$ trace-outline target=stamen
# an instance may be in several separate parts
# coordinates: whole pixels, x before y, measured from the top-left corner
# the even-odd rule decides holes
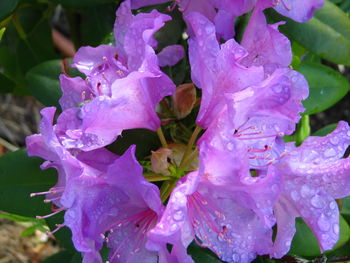
[[[43,216],[36,216],[37,219],[42,219],[50,217],[59,213],[60,212],[65,210],[67,208],[61,207],[63,208],[58,209],[54,212],[50,214]]]
[[[44,192],[31,193],[30,196],[31,197],[37,196],[39,195],[54,194],[60,193],[64,191],[65,188],[63,187],[54,187],[56,188],[52,188],[48,191]]]
[[[46,232],[46,234],[47,236],[51,236],[63,227],[67,226],[64,224],[55,224],[55,225],[57,228],[50,232]]]
[[[283,6],[287,11],[291,11],[291,8],[287,6],[285,2],[283,1],[285,0],[280,0]]]
[[[184,8],[180,8],[178,9],[182,12],[187,12],[185,11],[189,8],[190,2],[192,0],[187,0],[187,2]],[[175,0],[178,1],[180,0]]]
[[[55,198],[50,199],[46,199],[45,198],[44,203],[48,203],[53,201],[58,200],[62,197],[60,196]]]

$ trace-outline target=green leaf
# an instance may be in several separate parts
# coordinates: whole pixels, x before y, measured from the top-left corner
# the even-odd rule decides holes
[[[97,46],[104,42],[113,32],[113,28],[116,17],[115,15],[115,11],[117,7],[116,4],[109,4],[105,5],[100,5],[82,9],[80,11],[80,29],[81,45],[86,46],[84,45]]]
[[[0,3],[0,21],[1,21],[12,13],[15,9],[16,8],[19,1],[20,0],[1,0]]]
[[[37,215],[44,215],[50,213],[50,205],[43,203],[44,196],[31,198],[29,193],[47,191],[56,181],[55,171],[52,168],[44,171],[40,170],[39,165],[43,162],[40,158],[32,157],[28,157],[25,150],[19,150],[15,152],[8,153],[0,157],[0,210],[10,213],[17,214],[23,216],[34,217]]]
[[[72,253],[72,252],[65,250],[61,251],[59,251],[59,252],[45,259],[42,263],[54,263],[71,262],[75,254]]]
[[[60,4],[65,7],[72,8],[78,8],[90,6],[96,6],[104,4],[114,3],[121,2],[117,0],[49,0],[49,2]]]
[[[309,93],[310,92],[309,96],[303,103],[306,109],[305,114],[314,114],[325,110],[332,106],[340,100],[346,95],[350,88],[349,81],[338,72],[326,66],[320,64],[310,63],[302,63],[298,70],[300,72],[304,75],[308,82],[310,87]]]
[[[350,20],[346,13],[336,5],[329,1],[325,1],[324,6],[320,9],[315,12],[315,17],[322,21],[324,23],[332,28],[349,40],[350,40]]]
[[[345,33],[349,31],[349,19],[343,11],[331,4],[327,4],[322,10],[319,18],[316,16],[306,23],[299,23],[278,14],[272,10],[268,11],[269,17],[275,22],[283,20],[288,22],[286,24],[280,27],[281,32],[288,36],[292,40],[297,42],[315,54],[325,59],[338,64],[350,65],[350,45],[349,34]]]
[[[53,46],[51,32],[51,28],[49,20],[54,9],[52,7],[48,8],[47,4],[37,4],[34,5],[30,4],[25,5],[16,11],[16,16],[12,23],[8,24],[0,45],[0,64],[3,69],[3,73],[16,84],[13,90],[14,94],[25,95],[30,95],[29,91],[26,85],[24,76],[27,71],[39,63],[52,59],[56,59],[58,57]]]
[[[330,124],[320,129],[311,135],[314,136],[325,136],[333,131],[334,131],[338,124],[336,123],[332,124]]]
[[[2,38],[2,37],[6,30],[6,28],[4,27],[0,29],[0,43]]]
[[[212,252],[208,249],[202,248],[196,244],[197,243],[192,242],[188,249],[188,254],[193,258],[194,262],[199,263],[222,263],[222,261]]]
[[[130,130],[126,130],[122,132],[122,136],[117,139],[117,141],[108,147],[111,151],[116,153],[120,155],[124,153],[131,145],[136,144],[136,155],[137,159],[141,160],[145,157],[149,155],[151,150],[157,150],[160,146],[160,142],[158,137],[156,133],[152,131],[144,129],[132,129]]]
[[[309,115],[303,115],[297,126],[297,130],[295,136],[297,146],[301,144],[310,134],[310,126]]]
[[[15,86],[15,83],[12,81],[2,73],[0,73],[0,93],[5,93],[12,92]]]
[[[293,239],[292,243],[291,248],[288,254],[301,256],[304,257],[313,257],[321,255],[319,246],[316,238],[314,234],[311,230],[301,218],[296,218],[296,233]],[[344,218],[340,215],[340,228],[339,239],[335,246],[334,246],[332,250],[327,251],[326,253],[331,253],[345,244],[349,240],[350,236],[350,228],[348,224]]]
[[[60,60],[50,60],[52,61],[47,61],[36,66],[27,72],[26,79],[30,92],[42,103],[46,106],[55,106],[58,108],[60,108],[58,101],[62,94],[59,83],[59,76],[61,72]]]

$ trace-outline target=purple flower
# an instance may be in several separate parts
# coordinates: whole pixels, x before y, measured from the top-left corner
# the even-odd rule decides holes
[[[111,143],[126,129],[139,128],[158,129],[160,121],[155,111],[156,106],[164,96],[170,95],[175,91],[175,86],[172,82],[159,68],[157,56],[152,47],[157,44],[152,35],[169,20],[169,16],[161,14],[154,10],[150,14],[141,13],[133,16],[130,10],[130,4],[127,0],[118,8],[114,34],[116,41],[116,46],[102,45],[96,48],[88,47],[81,47],[75,56],[73,65],[88,77],[85,81],[80,78],[69,78],[65,76],[60,76],[63,95],[60,101],[62,108],[67,111],[57,122],[60,127],[61,137],[66,148],[77,148],[87,151],[102,147]],[[183,50],[177,46],[171,46],[162,51],[160,55],[160,64],[165,65],[177,62],[182,55]]]
[[[192,79],[197,86],[202,89],[202,99],[201,106],[196,122],[203,127],[208,129],[206,138],[208,142],[225,133],[229,141],[235,139],[243,141],[249,146],[247,150],[252,153],[250,157],[257,166],[264,165],[274,158],[270,151],[276,149],[278,153],[283,146],[276,138],[294,132],[295,124],[300,118],[299,114],[304,109],[300,101],[308,96],[308,84],[302,75],[288,68],[278,68],[268,75],[262,66],[252,66],[247,68],[241,64],[242,59],[247,58],[248,52],[232,39],[228,41],[220,47],[216,39],[214,25],[204,17],[197,13],[191,13],[187,18],[195,33],[195,37],[189,40],[189,51],[192,73]]]
[[[237,17],[241,15],[250,11],[253,7],[255,3],[255,0],[188,0],[175,0],[173,5],[177,4],[179,7],[179,9],[184,15],[186,21],[186,15],[192,12],[197,12],[201,14],[214,23],[216,27],[216,31],[219,38],[223,38],[227,40],[233,37],[234,33],[234,22]],[[165,3],[170,1],[158,0],[131,0],[131,8],[136,9],[148,5],[158,4]],[[192,37],[192,32],[190,28],[189,33]]]
[[[279,33],[278,28],[283,22],[278,23],[271,25],[267,24],[264,14],[258,5],[254,10],[250,18],[249,23],[244,33],[242,41],[242,46],[248,50],[248,54],[240,63],[248,67],[253,66],[264,66],[266,73],[271,74],[277,67],[287,67],[290,65],[292,58],[292,53],[290,41],[283,34]]]
[[[338,240],[339,232],[339,211],[335,200],[350,195],[350,158],[342,158],[347,148],[350,144],[350,130],[349,125],[345,122],[340,122],[336,130],[324,137],[310,137],[306,139],[300,147],[295,147],[293,143],[288,143],[286,146],[287,153],[280,163],[276,165],[276,172],[283,181],[283,186],[281,190],[281,195],[274,209],[277,221],[277,234],[274,246],[274,252],[270,255],[279,258],[288,252],[293,237],[295,232],[295,217],[302,217],[308,226],[312,229],[318,240],[322,251],[328,250],[332,248]]]
[[[312,18],[313,15],[315,10],[321,8],[326,0],[308,0],[304,1],[292,0],[259,0],[267,7],[272,7],[281,14],[285,16],[289,17],[298,22],[305,22]]]
[[[46,198],[45,202],[51,202],[59,207],[64,208],[61,198],[67,191],[66,187],[72,179],[84,176],[92,176],[96,177],[105,172],[103,168],[112,163],[117,157],[116,155],[104,149],[98,149],[90,152],[70,151],[65,148],[60,141],[56,133],[57,126],[53,126],[53,120],[55,112],[55,107],[50,107],[48,108],[44,108],[41,112],[43,118],[40,125],[40,134],[33,135],[26,138],[27,151],[29,156],[38,156],[46,160],[41,166],[42,169],[53,168],[57,169],[58,175],[57,184],[47,192],[43,193],[33,193],[32,196],[39,194],[46,194]]]
[[[135,146],[132,146],[121,156],[112,163],[104,166],[104,173],[98,176],[82,176],[72,179],[67,187],[66,193],[62,198],[62,203],[66,208],[65,223],[72,231],[74,244],[77,250],[84,254],[84,262],[102,262],[98,253],[105,241],[110,249],[108,262],[112,263],[121,262],[139,262],[140,258],[145,262],[158,262],[171,263],[176,263],[180,262],[177,255],[170,255],[165,245],[154,251],[146,248],[147,232],[156,225],[164,209],[160,199],[158,187],[146,181],[142,175],[142,168],[135,158]]]
[[[280,180],[274,172],[273,168],[269,170],[265,177],[251,177],[249,173],[249,166],[244,157],[247,153],[245,145],[237,140],[229,151],[219,142],[213,144],[200,143],[200,170],[189,174],[179,182],[171,195],[165,211],[160,221],[150,233],[149,236],[152,241],[159,244],[176,242],[180,236],[183,246],[187,247],[193,239],[200,245],[210,249],[226,262],[250,262],[259,254],[267,254],[271,252],[272,246],[272,232],[271,228],[275,223],[272,207],[278,196]]]

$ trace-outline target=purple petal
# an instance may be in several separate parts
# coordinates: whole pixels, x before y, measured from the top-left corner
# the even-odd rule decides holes
[[[183,46],[179,45],[172,45],[164,48],[161,52],[157,54],[159,62],[159,66],[161,67],[168,66],[172,66],[176,64],[181,60],[183,59],[184,55],[184,51]]]
[[[278,31],[278,27],[281,23],[269,25],[267,23],[263,12],[256,8],[253,13],[244,34],[242,42],[242,46],[248,50],[249,54],[246,58],[243,59],[242,64],[249,66],[253,65],[255,66],[259,66],[263,65],[269,74],[273,72],[274,68],[281,67],[288,67],[292,59],[291,44],[287,37],[286,37]]]
[[[87,82],[80,78],[81,77],[70,78],[64,75],[60,75],[60,86],[62,90],[62,96],[59,101],[63,111],[64,110],[69,108],[73,108],[78,106],[78,105],[86,100],[90,100],[93,96],[93,94],[90,90],[88,86]]]
[[[345,122],[340,122],[336,130],[324,137],[310,137],[304,141],[300,147],[295,147],[291,142],[286,146],[289,153],[280,165],[281,169],[283,169],[285,174],[305,177],[311,183],[325,190],[334,198],[342,198],[350,194],[349,174],[350,164],[350,158],[341,159],[350,144],[350,130],[349,125]]]
[[[315,10],[321,8],[326,0],[310,0],[304,1],[288,0],[284,0],[282,1],[278,1],[276,6],[275,7],[276,11],[277,11],[283,15],[289,17],[298,22],[305,22],[312,18],[313,15]]]
[[[114,32],[118,54],[122,59],[123,61],[127,61],[127,64],[130,71],[138,70],[145,58],[145,53],[150,52],[149,47],[156,47],[156,42],[152,35],[161,28],[165,23],[171,19],[171,17],[160,13],[154,9],[151,13],[140,13],[134,16],[132,15],[130,7],[130,1],[125,1],[120,6],[116,13],[117,17],[114,27]]]

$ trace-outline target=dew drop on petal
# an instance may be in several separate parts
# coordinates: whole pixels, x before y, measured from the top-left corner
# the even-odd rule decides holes
[[[331,203],[330,201],[329,208],[333,210],[334,209],[336,208],[336,204],[333,200]]]
[[[295,190],[291,192],[291,197],[294,201],[298,201],[300,198],[300,197],[297,191],[295,191]]]
[[[316,208],[323,208],[325,206],[325,202],[324,201],[320,195],[317,194],[315,195],[311,198],[311,205]]]
[[[335,234],[339,234],[339,224],[334,224],[333,226],[333,230]]]
[[[240,258],[240,256],[236,253],[234,253],[233,252],[232,257],[233,262],[239,262]]]
[[[325,215],[323,214],[322,213],[317,222],[317,223],[319,227],[322,231],[328,231],[330,227],[330,224],[327,219]]]
[[[306,197],[310,194],[310,189],[307,185],[303,185],[301,188],[301,192],[300,190],[301,196],[305,198]]]
[[[328,148],[324,153],[324,156],[327,157],[331,157],[336,155],[336,151],[332,148]]]
[[[330,138],[330,142],[334,145],[336,145],[340,142],[339,141],[338,137],[335,136]]]
[[[180,210],[179,210],[174,213],[173,218],[175,221],[179,221],[183,219],[184,216],[182,211]]]

